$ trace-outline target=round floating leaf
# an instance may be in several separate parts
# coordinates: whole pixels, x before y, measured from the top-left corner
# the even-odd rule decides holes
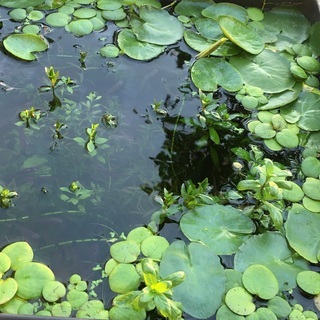
[[[34,21],[38,21],[42,19],[43,19],[44,15],[45,14],[41,11],[37,10],[33,10],[28,13],[28,19]]]
[[[231,66],[228,62],[223,59],[202,58],[195,62],[191,69],[191,77],[194,84],[199,88],[204,91],[215,91],[217,85],[221,85],[225,89],[231,92],[237,91],[241,89],[243,85],[242,77],[236,69]]]
[[[11,260],[8,255],[2,252],[0,252],[0,279],[4,273],[10,269],[11,264]]]
[[[109,315],[107,310],[105,310],[103,302],[98,300],[91,300],[82,305],[81,307],[77,312],[76,317],[78,318],[82,318],[101,319],[109,319]]]
[[[63,27],[67,25],[71,19],[69,15],[65,13],[59,12],[55,12],[57,13],[52,13],[47,16],[46,17],[46,21],[50,26],[57,27]]]
[[[78,36],[82,36],[90,34],[93,30],[93,26],[90,20],[82,19],[78,19],[80,20],[71,21],[68,25],[69,30],[75,35]]]
[[[277,320],[277,316],[269,309],[267,308],[261,307],[257,309],[255,313],[257,314],[259,320]],[[250,320],[252,319],[247,319]]]
[[[58,9],[59,14],[60,13],[64,13],[68,15],[73,13],[75,10],[75,8],[71,6],[67,5],[64,5],[62,6]]]
[[[131,23],[132,30],[136,36],[138,40],[154,44],[161,45],[169,45],[177,42],[182,38],[184,29],[183,26],[177,18],[171,15],[166,11],[153,8],[145,6],[141,8],[139,12],[140,18],[139,20],[135,19],[132,20]]]
[[[244,215],[242,211],[229,206],[224,206],[217,204],[196,208],[187,212],[180,221],[180,226],[183,233],[192,241],[200,241],[210,247],[217,254],[230,254],[235,253],[240,245],[249,238],[251,233],[256,229],[251,219]]]
[[[119,49],[114,45],[112,44],[108,44],[101,48],[100,51],[101,56],[111,58],[118,57],[119,53]]]
[[[269,139],[274,137],[275,135],[276,137],[276,132],[273,128],[273,126],[269,123],[260,123],[255,127],[254,132],[256,135],[264,139]]]
[[[200,33],[202,36],[208,39],[215,40],[215,41],[220,39],[223,37],[223,33],[217,21],[213,21],[212,19],[208,19],[202,18],[204,19],[197,19],[195,23],[196,28]]]
[[[263,141],[267,148],[268,148],[273,151],[278,151],[282,150],[282,146],[278,144],[278,142],[273,138],[271,139],[264,139]]]
[[[120,1],[106,0],[100,0],[98,1],[97,2],[97,7],[102,10],[116,10],[122,7],[122,5]]]
[[[66,292],[66,288],[65,287],[61,282],[57,281],[50,281],[45,284],[42,290],[42,294],[45,300],[49,302],[55,302],[61,298],[65,296]]]
[[[43,287],[49,282],[54,280],[55,277],[52,271],[45,265],[40,263],[34,262],[28,262],[21,265],[16,271],[14,277],[18,284],[18,288],[17,295],[22,298],[26,299],[30,299],[39,298],[41,295]]]
[[[146,317],[146,312],[144,308],[139,308],[141,309],[136,310],[130,305],[120,305],[118,306],[114,306],[110,309],[109,314],[110,320],[117,320],[121,319],[128,320],[134,319],[135,320],[145,320],[147,316]]]
[[[241,74],[246,84],[259,87],[266,93],[278,93],[292,88],[295,83],[295,79],[290,72],[290,64],[288,60],[277,53],[267,49],[255,56],[243,53],[237,56],[231,57],[230,62]]]
[[[32,304],[28,302],[27,302],[23,304],[19,307],[18,312],[19,314],[28,315],[33,315],[35,310],[35,306]]]
[[[235,256],[234,265],[235,263],[235,269],[242,272],[249,266],[253,264],[260,264],[265,266],[271,270],[277,278],[279,285],[279,291],[288,290],[295,287],[296,283],[295,279],[298,272],[308,269],[308,263],[302,258],[296,256],[294,252],[290,249],[284,236],[276,232],[267,232],[260,235],[256,235],[247,240],[239,249]],[[295,229],[296,235],[300,237],[297,233]]]
[[[289,129],[283,129],[283,130],[277,133],[276,135],[276,139],[278,143],[282,146],[286,148],[294,148],[298,147],[299,143],[299,139],[296,133]]]
[[[8,278],[4,280],[2,279],[0,279],[0,305],[1,305],[7,302],[13,298],[16,293],[18,289],[18,285],[16,281],[12,278]]]
[[[259,54],[264,48],[264,42],[262,38],[254,31],[238,20],[230,16],[220,16],[218,19],[219,24],[224,34],[228,38],[234,43],[246,51],[253,54]]]
[[[234,18],[244,23],[246,23],[248,19],[248,13],[244,7],[231,3],[216,3],[218,4],[213,4],[209,6],[202,11],[202,15],[211,19],[216,20],[221,16],[229,16]]]
[[[147,257],[149,257],[155,260],[159,260],[161,259],[163,254],[169,245],[169,243],[164,237],[158,236],[153,235],[145,239],[141,244],[141,252]]]
[[[262,22],[267,30],[275,34],[277,38],[277,40],[274,45],[281,51],[297,43],[302,43],[309,37],[309,33],[310,23],[306,17],[298,10],[292,8],[288,8],[283,6],[284,7],[276,7],[266,13]]]
[[[234,287],[227,292],[225,298],[225,302],[229,309],[233,311],[235,313],[239,315],[247,316],[248,315],[255,311],[255,304],[253,303],[253,299],[251,295],[242,287]]]
[[[28,34],[35,34],[35,35],[39,34],[41,30],[40,27],[36,25],[30,25],[32,24],[28,25],[27,25],[23,27],[23,30],[22,28],[23,33]]]
[[[317,88],[320,86],[320,82],[317,77],[316,77],[313,75],[309,74],[308,78],[305,80],[305,84],[312,87]]]
[[[27,13],[25,9],[17,8],[12,10],[9,13],[9,15],[13,20],[18,21],[24,20],[27,16]]]
[[[184,39],[187,44],[193,49],[200,52],[208,48],[209,46],[213,44],[213,40],[209,40],[205,38],[199,34],[193,31],[189,30],[185,30],[184,35]],[[227,41],[228,42],[225,42],[214,51],[211,55],[218,56],[230,56],[235,55],[239,53],[241,49],[235,45],[231,42]]]
[[[0,304],[0,310],[2,313],[13,314],[18,314],[19,307],[25,303],[27,301],[23,299],[22,299],[15,295],[14,297],[4,304]]]
[[[115,260],[111,258],[111,259],[108,260],[105,265],[105,269],[104,270],[107,276],[110,275],[110,274],[116,265],[120,264]]]
[[[304,70],[304,69],[297,65],[298,64],[292,63],[290,67],[290,72],[299,80],[303,80],[307,79],[308,75],[307,74]]]
[[[300,187],[300,186],[295,183],[291,181],[286,181],[286,184],[292,187],[289,189],[285,189],[285,187],[282,191],[283,198],[289,201],[293,202],[297,202],[301,201],[304,195],[304,193]]]
[[[1,0],[0,2],[0,6],[2,6],[10,8],[22,8],[35,7],[41,5],[43,2],[43,0],[18,0],[20,1],[12,0]]]
[[[31,61],[36,59],[34,52],[38,52],[45,51],[48,47],[48,45],[44,39],[39,36],[31,34],[11,34],[3,40],[3,44],[6,50],[16,57],[24,60]]]
[[[232,288],[235,287],[243,287],[242,278],[242,273],[236,270],[232,269],[225,269],[226,280],[225,291],[227,291]]]
[[[10,258],[11,262],[11,269],[15,271],[18,267],[27,262],[31,262],[33,259],[33,251],[30,245],[26,242],[22,241],[23,242],[15,242],[6,246],[1,252],[5,254]]]
[[[110,253],[111,255],[116,261],[124,263],[130,263],[136,261],[140,253],[140,248],[139,244],[134,241],[127,240],[125,241],[121,241],[114,244],[110,247]]]
[[[258,8],[254,7],[250,7],[248,8],[247,9],[248,15],[251,20],[256,21],[262,21],[264,18],[264,14],[262,10]]]
[[[85,303],[89,300],[89,296],[86,292],[80,291],[73,289],[68,292],[66,298],[67,296],[67,301],[71,304],[72,308],[72,309],[76,310],[78,309]]]
[[[315,56],[320,56],[320,44],[318,40],[318,39],[320,32],[320,22],[317,22],[313,24],[310,30],[310,36],[309,41],[311,49]]]
[[[303,174],[308,177],[319,178],[320,176],[320,161],[315,157],[313,157],[309,156],[311,157],[306,157],[306,158],[302,160],[301,167]]]
[[[179,1],[177,5],[175,6],[174,10],[176,14],[183,15],[189,17],[201,17],[201,11],[213,3],[212,2],[211,0],[201,0],[197,1],[191,0],[185,0],[183,1]]]
[[[164,51],[165,47],[144,42],[137,40],[137,39],[132,31],[128,29],[123,29],[118,35],[118,39],[117,39],[120,49],[126,54],[130,57],[137,60],[149,60],[154,58],[161,54]]]
[[[317,272],[309,270],[305,271],[303,271],[297,274],[297,283],[300,288],[304,291],[312,295],[316,295],[320,294],[320,274]]]
[[[139,243],[140,243],[146,239],[147,238],[153,235],[151,231],[148,229],[144,227],[137,227],[130,231],[127,236],[127,240],[135,241]]]
[[[301,82],[297,82],[293,87],[288,90],[285,91],[280,93],[271,95],[272,96],[268,98],[268,100],[267,104],[258,107],[259,110],[269,110],[278,108],[286,105],[297,99],[299,95],[302,90],[302,84]]]
[[[305,196],[303,199],[303,206],[308,210],[312,212],[319,213],[320,213],[320,201],[311,199],[310,197]]]
[[[257,98],[252,96],[244,96],[243,98],[242,96],[241,102],[244,108],[248,110],[253,110],[258,106],[259,102]]]
[[[74,16],[80,19],[89,19],[94,17],[95,15],[96,17],[97,11],[95,9],[91,8],[82,8],[75,10],[73,13]]]
[[[117,293],[126,293],[135,290],[139,287],[140,283],[140,276],[133,265],[129,264],[120,263],[114,268],[109,276],[109,285],[111,290]]]
[[[291,247],[300,255],[307,260],[313,263],[318,263],[320,260],[320,236],[319,232],[320,228],[320,215],[316,213],[313,213],[305,209],[302,205],[298,204],[293,204],[292,208],[289,212],[287,220],[285,224],[286,234],[287,239]]]
[[[251,293],[251,294],[256,295],[262,299],[267,300],[271,299],[276,296],[279,291],[279,287],[277,279],[273,273],[266,267],[262,265],[256,265],[252,265],[247,268],[243,273],[242,279],[245,289]]]
[[[105,27],[105,20],[101,17],[98,16],[94,17],[90,19],[89,19],[93,26],[93,30],[96,31],[100,31],[104,29]]]
[[[268,301],[268,309],[269,309],[279,318],[284,318],[288,317],[292,309],[288,302],[284,299],[278,296],[275,296],[275,297]]]
[[[320,63],[316,58],[308,56],[301,56],[303,57],[298,57],[296,60],[299,65],[300,66],[305,70],[309,72],[319,73],[320,71]]]
[[[216,316],[216,320],[244,320],[248,318],[243,316],[238,315],[231,311],[226,305],[222,305],[218,310]]]
[[[302,188],[306,196],[307,196],[314,200],[320,200],[320,180],[314,178],[308,177],[302,186]]]
[[[179,240],[172,243],[164,254],[160,264],[160,274],[163,278],[175,272],[180,271],[185,272],[186,276],[185,280],[180,284],[174,288],[173,299],[182,303],[185,312],[196,318],[205,319],[213,315],[221,304],[224,292],[225,282],[226,281],[223,267],[221,266],[219,258],[207,246],[193,242],[187,246],[184,242]]]
[[[317,151],[320,152],[320,132],[315,132],[310,134],[307,142],[305,146],[306,148],[310,148],[315,150],[319,150]]]
[[[125,11],[121,8],[120,9],[114,10],[106,10],[102,11],[102,17],[107,20],[118,21],[119,21],[125,18],[126,16],[126,15]]]
[[[67,301],[63,301],[63,302],[55,304],[52,308],[51,310],[52,316],[57,317],[65,317],[67,318],[71,316],[72,310],[72,305]]]

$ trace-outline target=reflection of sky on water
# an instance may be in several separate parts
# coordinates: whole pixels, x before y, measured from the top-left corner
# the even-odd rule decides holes
[[[155,101],[165,101],[169,109],[172,103],[182,98],[178,87],[188,75],[186,68],[182,68],[177,56],[179,52],[173,48],[151,63],[135,61],[124,56],[114,59],[101,58],[97,52],[104,44],[112,42],[112,29],[81,38],[76,38],[59,28],[46,35],[51,42],[49,51],[39,55],[38,61],[29,63],[17,61],[1,52],[0,80],[15,89],[0,92],[2,115],[0,119],[0,151],[1,157],[0,184],[15,190],[20,194],[13,202],[17,206],[7,209],[0,209],[0,246],[19,240],[26,240],[35,248],[36,258],[51,266],[58,277],[65,278],[74,272],[90,274],[92,267],[108,258],[108,243],[103,241],[92,241],[67,244],[62,243],[76,240],[109,238],[112,230],[120,234],[150,221],[150,216],[158,207],[146,192],[142,191],[141,186],[153,186],[160,182],[157,168],[151,158],[156,156],[163,144],[165,137],[161,121],[149,106]],[[52,97],[51,93],[38,93],[38,87],[47,84],[44,68],[51,65],[60,72],[60,76],[68,76],[76,81],[77,85],[72,95],[57,90],[56,94],[62,100],[62,107],[48,113],[48,103]],[[72,139],[79,135],[86,139],[85,130],[93,122],[100,123],[97,135],[108,139],[109,148],[97,151],[108,160],[103,163],[92,157]],[[91,181],[99,190],[91,197],[79,202],[85,207],[86,213],[74,212],[78,207],[60,200],[60,187],[66,187],[73,181],[78,181],[88,189],[92,189]],[[19,112],[32,106],[47,112],[38,123],[41,127],[39,133],[16,126]],[[81,120],[66,117],[64,98],[75,101],[81,110]],[[53,150],[49,149],[53,142],[54,124],[56,120],[65,121],[68,127],[61,132],[64,136]],[[97,103],[101,104],[91,115],[80,102],[86,102],[91,91],[102,97]],[[115,129],[105,127],[100,121],[105,111],[114,114],[119,118],[119,124]],[[26,168],[25,161],[35,155],[47,161],[43,164]],[[80,52],[87,52],[84,70],[80,68]],[[182,105],[178,103],[176,110],[172,108],[168,111],[176,116]],[[91,198],[102,198],[93,205]],[[47,195],[40,191],[43,186],[48,190]],[[14,24],[7,23],[9,30],[13,30]],[[2,36],[10,31],[3,29]]]

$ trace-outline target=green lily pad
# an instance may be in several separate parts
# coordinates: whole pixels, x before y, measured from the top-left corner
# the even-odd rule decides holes
[[[79,20],[74,20],[70,22],[67,26],[69,31],[75,35],[79,37],[90,34],[93,30],[93,26],[90,20],[84,19],[77,19]]]
[[[175,272],[180,271],[185,272],[186,276],[185,280],[180,284],[174,288],[173,299],[182,303],[184,311],[196,318],[205,319],[213,315],[221,304],[224,292],[225,280],[224,270],[220,263],[219,258],[207,246],[193,242],[187,246],[183,241],[178,240],[172,243],[165,252],[160,263],[160,275],[163,278]],[[212,299],[213,295],[216,298]]]
[[[297,82],[293,87],[288,90],[278,93],[272,94],[268,99],[268,100],[267,104],[260,106],[258,106],[258,110],[270,110],[278,108],[286,105],[296,100],[301,92],[303,87],[301,82]]]
[[[320,200],[320,180],[310,177],[308,177],[302,186],[302,190],[304,191],[305,195],[314,200]]]
[[[5,272],[9,270],[11,265],[11,261],[10,257],[6,254],[2,252],[0,252],[0,279]]]
[[[217,21],[213,21],[212,19],[203,18],[201,19],[197,19],[195,23],[196,28],[200,33],[202,36],[208,39],[213,40],[218,40],[223,37],[223,33]]]
[[[297,63],[305,70],[309,72],[319,73],[320,71],[320,63],[316,58],[308,56],[301,56],[296,59]]]
[[[35,310],[35,306],[30,303],[31,302],[27,302],[23,304],[19,307],[18,312],[19,314],[28,315],[33,315]]]
[[[259,320],[277,320],[277,316],[269,309],[264,307],[259,307],[255,312],[255,313],[258,317]],[[251,320],[250,318],[247,320]]]
[[[17,9],[14,9],[9,12],[9,16],[14,20],[17,21],[21,21],[25,19],[26,19],[27,15],[27,11],[25,9],[19,8],[15,8]]]
[[[83,291],[79,291],[75,289],[73,289],[68,292],[66,297],[68,302],[71,304],[72,308],[72,309],[76,310],[78,309],[85,303],[89,300],[89,294]]]
[[[276,132],[273,127],[270,123],[261,123],[255,126],[254,133],[261,138],[265,139],[269,139],[274,137],[276,136]]]
[[[304,291],[312,295],[316,295],[320,294],[320,274],[317,272],[309,270],[305,271],[303,271],[297,274],[297,283],[300,288]]]
[[[295,183],[291,181],[287,181],[286,184],[292,187],[290,189],[286,189],[284,188],[282,192],[283,198],[289,201],[293,202],[297,202],[301,201],[304,195],[304,193],[300,187],[300,186]]]
[[[247,319],[243,316],[238,315],[231,311],[226,305],[222,305],[218,310],[216,314],[216,320],[244,320]]]
[[[320,56],[320,44],[318,40],[319,39],[320,29],[320,22],[317,22],[313,24],[310,30],[310,36],[309,41],[311,49],[315,56]]]
[[[241,74],[246,84],[259,87],[266,93],[279,93],[292,88],[295,83],[295,79],[290,72],[290,64],[288,60],[277,53],[267,49],[266,49],[257,55],[241,54],[237,56],[231,57],[230,62]]]
[[[264,43],[262,38],[254,31],[238,20],[230,16],[221,16],[218,18],[218,22],[223,32],[228,39],[240,47],[244,50],[252,54],[259,54],[264,48]]]
[[[213,40],[210,40],[195,32],[190,30],[185,30],[184,35],[184,39],[187,44],[193,49],[200,52],[206,49],[211,45],[213,44]],[[218,56],[230,56],[238,54],[241,50],[240,48],[231,42],[227,41],[217,48],[211,55]]]
[[[227,292],[225,298],[225,302],[229,309],[235,313],[239,315],[245,316],[249,315],[255,311],[256,307],[254,303],[253,302],[253,298],[248,291],[247,291],[242,287],[234,287]]]
[[[225,269],[226,280],[225,291],[227,291],[232,288],[235,287],[243,287],[242,278],[242,273],[236,270],[232,269]]]
[[[145,320],[147,316],[146,317],[146,312],[144,308],[141,308],[137,310],[134,309],[133,306],[129,305],[124,305],[114,306],[110,309],[109,314],[109,316],[110,320],[117,320],[121,319],[128,320],[134,319],[135,320]]]
[[[20,1],[12,0],[0,0],[0,6],[2,6],[10,8],[22,8],[35,7],[41,5],[43,2],[43,0],[18,0]]]
[[[64,285],[61,282],[57,281],[50,281],[45,284],[42,290],[42,294],[45,300],[49,302],[55,302],[66,295],[66,289]]]
[[[241,244],[249,238],[255,227],[251,219],[245,216],[242,211],[241,211],[229,206],[224,206],[217,204],[213,204],[193,209],[184,214],[180,221],[180,226],[183,233],[192,241],[200,241],[208,246],[217,254],[230,254],[235,253]]]
[[[41,28],[37,25],[33,25],[29,24],[31,25],[27,25],[22,28],[23,33],[28,34],[36,34],[34,35],[40,34],[41,30]]]
[[[109,313],[105,308],[103,302],[98,300],[90,300],[81,306],[81,307],[77,312],[76,317],[79,318],[84,318],[99,319],[103,320],[104,319],[109,319]]]
[[[303,206],[308,210],[315,213],[320,213],[320,201],[309,198],[311,197],[305,196],[303,199]]]
[[[211,0],[201,0],[197,1],[191,0],[183,0],[178,2],[174,9],[175,13],[179,15],[183,15],[189,17],[201,17],[201,11],[213,3],[212,2]]]
[[[122,7],[116,10],[106,10],[102,11],[102,17],[107,20],[115,21],[119,21],[125,18],[126,16],[126,14]]]
[[[19,266],[14,275],[14,279],[18,282],[18,288],[17,295],[22,298],[27,299],[31,299],[40,298],[43,288],[48,282],[53,281],[55,277],[52,271],[45,265],[40,263],[34,262],[27,262]]]
[[[254,7],[250,7],[248,8],[247,9],[248,15],[251,20],[256,21],[262,21],[264,18],[264,14],[262,10],[258,8]]]
[[[242,279],[245,289],[250,292],[250,293],[259,297],[262,299],[267,300],[271,299],[276,296],[279,291],[279,287],[277,279],[273,273],[265,266],[256,264],[257,265],[252,265],[247,268],[243,273]]]
[[[166,11],[153,8],[149,7],[142,7],[139,12],[140,19],[132,19],[130,23],[131,23],[132,30],[135,35],[139,41],[147,42],[152,44],[161,45],[167,45],[175,43],[182,38],[184,29],[183,26],[177,18],[171,15]]]
[[[115,45],[111,44],[108,44],[101,48],[100,51],[101,56],[105,57],[112,58],[118,57],[120,51],[119,50]]]
[[[134,241],[127,240],[125,241],[121,241],[114,244],[110,247],[110,253],[111,255],[116,261],[124,263],[130,263],[136,261],[140,253],[140,246]]]
[[[95,9],[91,8],[82,8],[75,10],[73,13],[74,16],[80,19],[89,19],[94,17],[95,15],[96,17],[97,11]]]
[[[210,6],[209,6],[202,11],[202,15],[211,19],[216,20],[221,16],[229,16],[238,20],[242,22],[242,23],[246,23],[248,19],[248,13],[246,9],[241,6],[231,3],[217,3]]]
[[[0,294],[1,292],[0,299],[0,305],[1,305],[7,302],[12,299],[15,295],[18,289],[18,285],[16,281],[12,278],[8,278],[4,280],[2,279],[0,279]]]
[[[248,267],[253,264],[260,264],[265,266],[271,270],[277,278],[279,285],[279,291],[288,290],[295,287],[296,283],[295,279],[297,274],[301,271],[308,269],[308,265],[305,259],[295,255],[295,253],[290,249],[284,236],[276,232],[267,232],[260,235],[256,235],[247,240],[239,249],[235,256],[234,262],[236,270],[243,272]],[[296,234],[298,235],[295,229]]]
[[[27,17],[28,17],[29,20],[34,21],[39,21],[44,18],[44,13],[41,11],[37,10],[33,10],[29,12]]]
[[[118,35],[117,41],[120,48],[125,54],[134,59],[139,60],[149,60],[154,58],[161,54],[164,50],[166,46],[161,46],[145,42],[139,41],[131,30],[127,29],[123,29]]]
[[[138,227],[133,229],[128,233],[127,238],[127,240],[135,241],[139,243],[140,243],[146,239],[147,238],[153,235],[153,233],[148,229],[144,227]]]
[[[10,258],[11,262],[11,269],[15,271],[22,265],[27,262],[31,262],[33,259],[33,255],[34,257],[33,251],[31,247],[27,242],[22,241],[20,242],[15,242],[6,246],[1,252],[5,254]]]
[[[271,138],[273,139],[264,139],[263,141],[266,147],[273,151],[278,151],[282,150],[282,146],[277,142],[275,138]]]
[[[302,43],[309,37],[310,23],[308,20],[300,11],[293,8],[284,7],[276,7],[269,11],[265,12],[264,18],[262,22],[267,30],[274,33],[277,38],[275,45],[278,50],[284,50],[289,47],[297,43]]]
[[[109,276],[109,285],[111,290],[117,293],[126,293],[135,290],[139,287],[140,283],[140,276],[137,272],[135,268],[132,264],[128,264],[120,263],[114,268]]]
[[[282,146],[286,148],[295,148],[299,146],[299,138],[296,133],[289,129],[284,129],[282,130],[276,134],[276,141]]]
[[[225,89],[231,92],[237,91],[242,87],[243,83],[242,78],[238,71],[234,68],[226,61],[224,59],[220,59],[202,58],[195,62],[191,69],[191,77],[194,84],[199,88],[204,91],[215,91],[218,84],[220,85]]]
[[[154,236],[147,237],[141,244],[141,252],[147,257],[149,257],[155,260],[159,260],[161,259],[163,254],[169,245],[169,243],[164,237],[153,235]]]
[[[320,176],[320,161],[315,157],[313,157],[309,156],[311,157],[306,157],[306,158],[302,160],[301,167],[303,174],[308,177],[319,178]]]
[[[122,5],[120,1],[108,0],[100,0],[98,1],[97,2],[97,7],[102,10],[116,10],[122,7]]]
[[[292,309],[288,302],[284,299],[279,296],[275,296],[275,297],[268,301],[267,306],[278,318],[284,318],[288,317]]]
[[[64,27],[68,24],[71,19],[69,15],[65,13],[59,12],[54,12],[56,13],[52,13],[46,16],[46,21],[50,26],[57,27]]]
[[[3,44],[6,50],[16,57],[23,60],[31,61],[36,59],[34,52],[39,52],[47,50],[48,46],[45,40],[41,37],[37,35],[31,34],[11,34],[3,40]]]
[[[320,223],[320,215],[316,213],[311,212],[305,209],[302,205],[298,204],[294,204],[289,212],[287,220],[285,224],[286,233],[286,237],[291,247],[300,255],[307,260],[313,263],[318,263],[320,260],[320,237],[319,233]]]
[[[72,310],[72,305],[67,301],[63,301],[60,303],[54,304],[51,310],[52,316],[57,317],[65,317],[67,318],[71,316]]]
[[[309,131],[320,131],[320,95],[310,92],[302,91],[299,96],[298,99],[289,105],[284,107],[280,111],[284,113],[285,118],[289,117],[293,117],[298,118],[297,125],[302,129]]]
[[[305,146],[307,148],[313,149],[318,151],[319,153],[320,151],[320,132],[315,132],[310,134],[307,142]]]

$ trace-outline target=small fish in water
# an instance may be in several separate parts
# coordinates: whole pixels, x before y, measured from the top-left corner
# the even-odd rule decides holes
[[[0,85],[3,86],[2,90],[5,91],[10,91],[14,89],[17,89],[6,84],[2,81],[0,81]]]

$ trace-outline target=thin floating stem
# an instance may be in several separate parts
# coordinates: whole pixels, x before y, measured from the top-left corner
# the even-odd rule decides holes
[[[229,39],[225,37],[223,37],[211,45],[206,49],[201,52],[197,55],[196,54],[196,59],[198,59],[209,56],[210,54],[216,50]]]

